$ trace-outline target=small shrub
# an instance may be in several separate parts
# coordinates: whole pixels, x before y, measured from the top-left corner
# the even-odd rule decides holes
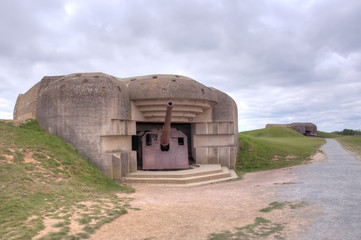
[[[287,203],[288,202],[273,202],[269,204],[269,207],[261,209],[260,211],[263,212],[271,212],[273,210],[277,209],[281,209],[285,207]]]
[[[80,238],[87,239],[90,237],[88,233],[81,232],[83,233],[77,233],[76,235],[80,237]]]
[[[300,202],[290,202],[287,201],[283,202],[274,202],[270,203],[268,207],[266,208],[261,209],[260,212],[270,212],[277,209],[282,209],[286,207],[290,207],[291,209],[295,209],[307,206],[308,204],[308,203],[304,201]]]
[[[82,218],[76,220],[80,223],[78,224],[87,224],[91,222],[92,218],[87,214],[82,214]]]
[[[33,153],[32,156],[35,160],[42,161],[47,159],[47,156],[41,153]]]
[[[11,155],[13,154],[12,151],[11,151],[8,149],[3,149],[2,151],[4,154]]]
[[[90,234],[92,234],[96,231],[92,228],[93,227],[87,226],[83,228],[84,231]]]
[[[280,233],[284,228],[283,224],[274,223],[266,219],[261,217],[257,217],[254,221],[254,223],[241,227],[235,227],[236,231],[237,232],[233,233],[229,231],[224,231],[220,233],[213,233],[209,235],[208,240],[215,240],[248,239],[263,239],[272,236],[276,239],[276,235]]]

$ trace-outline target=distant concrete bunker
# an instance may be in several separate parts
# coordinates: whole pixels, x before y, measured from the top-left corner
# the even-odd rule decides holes
[[[178,75],[151,75],[127,78],[119,78],[102,73],[79,73],[62,76],[47,76],[25,93],[18,96],[14,111],[14,119],[19,120],[34,118],[38,120],[39,124],[45,131],[59,136],[74,146],[82,155],[86,157],[108,176],[114,179],[119,179],[138,169],[170,169],[185,168],[190,164],[217,164],[234,169],[238,147],[237,106],[233,99],[226,94],[216,89],[207,87],[196,81],[187,77]],[[177,155],[185,155],[186,160],[175,160],[174,165],[160,164],[158,156],[148,161],[150,147],[159,143],[169,102],[172,106],[169,134],[171,144],[175,144],[182,150],[177,150]],[[154,159],[158,159],[156,163],[151,163]]]
[[[268,124],[265,126],[266,128],[271,127],[287,127],[291,128],[296,131],[306,136],[317,136],[317,127],[315,124],[308,122],[304,123],[296,122],[297,123],[285,124]]]

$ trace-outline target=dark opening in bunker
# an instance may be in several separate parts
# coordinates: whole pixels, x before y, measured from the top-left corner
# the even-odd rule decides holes
[[[138,170],[142,169],[142,153],[141,138],[145,135],[146,141],[146,146],[152,146],[152,141],[156,141],[157,135],[153,136],[153,134],[146,134],[148,132],[154,130],[163,128],[163,123],[136,122],[136,135],[132,137],[132,150],[137,152],[137,164]],[[191,130],[191,123],[171,123],[171,128],[174,128],[182,132],[186,135],[186,140],[182,137],[178,137],[175,141],[180,145],[185,145],[185,141],[187,141],[188,151],[188,160],[190,164],[194,162],[192,157]]]
[[[305,131],[304,134],[305,136],[309,136],[313,133],[313,129],[309,127],[305,127]]]

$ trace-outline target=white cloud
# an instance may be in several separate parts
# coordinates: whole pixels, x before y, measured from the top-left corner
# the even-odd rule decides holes
[[[12,106],[12,105],[11,101],[10,101],[6,99],[0,98],[0,109],[7,109]],[[12,112],[0,111],[0,119],[11,119],[13,118],[13,114]]]
[[[186,75],[206,85],[215,87],[230,94],[236,101],[239,108],[240,130],[259,128],[270,122],[311,121],[319,125],[321,129],[328,131],[356,128],[361,125],[359,97],[361,93],[359,81],[361,74],[361,2],[354,0],[339,1],[333,0],[308,1],[294,0],[229,1],[215,0],[161,0],[103,1],[91,0],[84,2],[68,0],[42,1],[38,0],[30,1],[13,0],[0,2],[0,28],[2,35],[0,42],[0,95],[9,102],[0,105],[0,112],[8,116],[13,108],[18,94],[24,92],[46,75],[59,75],[77,72],[92,72],[99,71],[121,77],[125,77],[156,73],[172,73]]]
[[[8,106],[12,103],[10,101],[6,99],[0,98],[0,108],[3,108]]]
[[[11,112],[0,112],[0,119],[13,119],[13,113]]]

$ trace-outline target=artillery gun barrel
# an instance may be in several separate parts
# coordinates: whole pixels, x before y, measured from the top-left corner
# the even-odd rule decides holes
[[[169,149],[170,138],[171,126],[171,119],[173,104],[173,102],[169,101],[167,105],[166,114],[162,132],[160,143],[161,145],[161,150],[164,151],[168,151]]]

